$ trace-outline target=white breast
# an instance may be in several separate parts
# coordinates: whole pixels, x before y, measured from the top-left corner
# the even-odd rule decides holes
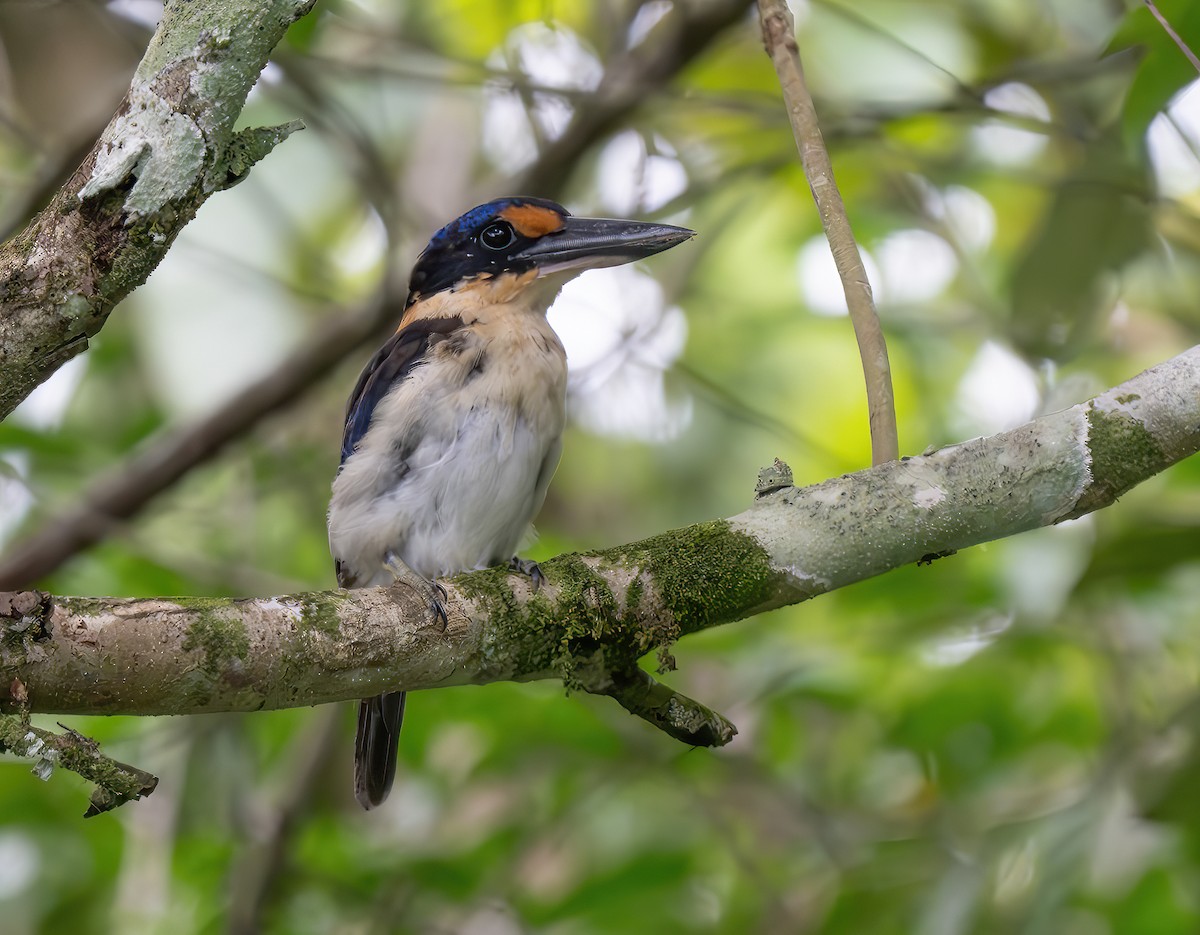
[[[330,544],[333,555],[348,567],[360,586],[387,584],[392,576],[382,568],[385,552],[392,551],[415,571],[427,577],[494,565],[513,556],[541,504],[560,452],[565,408],[566,369],[563,348],[541,314],[480,321],[453,350],[442,343],[378,404],[367,433],[335,479],[329,517]]]

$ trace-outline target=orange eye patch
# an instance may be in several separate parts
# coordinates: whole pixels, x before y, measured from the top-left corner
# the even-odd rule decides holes
[[[536,238],[561,229],[564,224],[562,217],[554,210],[534,205],[517,205],[506,208],[498,215],[510,223],[519,234],[525,237]]]

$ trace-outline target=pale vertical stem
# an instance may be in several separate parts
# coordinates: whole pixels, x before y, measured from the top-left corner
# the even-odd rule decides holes
[[[794,32],[794,22],[784,0],[758,0],[764,45],[774,64],[781,86],[799,153],[842,284],[857,341],[865,378],[873,461],[875,465],[898,459],[898,438],[889,360],[885,341],[873,300],[871,288],[833,173],[832,166],[822,138],[814,105],[805,82]]]
[[[1153,0],[1143,0],[1146,6],[1168,35],[1196,70],[1200,73],[1200,60],[1195,53],[1186,43],[1160,11]]]

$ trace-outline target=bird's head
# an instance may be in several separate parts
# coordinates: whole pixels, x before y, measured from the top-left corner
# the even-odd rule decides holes
[[[574,217],[557,202],[531,197],[506,197],[475,207],[437,232],[416,262],[410,282],[408,305],[440,292],[458,289],[473,283],[497,282],[509,275],[529,284],[547,279],[553,293],[569,279],[583,270],[623,264],[661,252],[694,236],[694,232],[682,227],[626,220]]]

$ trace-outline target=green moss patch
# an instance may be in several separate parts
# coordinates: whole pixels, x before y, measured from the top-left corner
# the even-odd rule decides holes
[[[1136,419],[1121,411],[1105,411],[1093,405],[1088,410],[1088,443],[1092,460],[1091,469],[1093,480],[1068,518],[1076,517],[1109,504],[1137,484],[1168,466],[1170,462],[1151,433]]]
[[[344,592],[328,591],[302,596],[299,601],[300,623],[301,627],[308,630],[316,630],[328,636],[337,636],[341,630],[341,621],[338,608],[346,598]]]
[[[680,634],[691,633],[717,623],[727,622],[743,616],[745,609],[768,602],[780,584],[766,553],[753,537],[736,531],[724,520],[717,520],[661,534],[609,553],[624,563],[633,564],[648,572],[658,593],[673,615]]]
[[[201,668],[208,675],[215,678],[235,660],[245,662],[249,656],[249,641],[244,625],[240,620],[224,617],[214,610],[198,610],[197,618],[189,627],[182,647],[188,651],[198,651],[202,656]]]
[[[540,565],[555,594],[547,587],[520,603],[513,594],[508,569],[498,568],[459,577],[454,582],[463,593],[480,602],[493,623],[483,651],[489,663],[519,675],[553,670],[569,688],[581,686],[599,667],[602,672],[627,671],[647,652],[658,649],[660,670],[674,667],[668,648],[681,635],[743,616],[746,609],[767,603],[779,585],[764,550],[751,537],[735,531],[724,521],[716,521],[666,533],[631,545],[584,555],[563,555]],[[635,574],[619,602],[601,571],[619,568]],[[660,600],[666,613],[651,613]]]

